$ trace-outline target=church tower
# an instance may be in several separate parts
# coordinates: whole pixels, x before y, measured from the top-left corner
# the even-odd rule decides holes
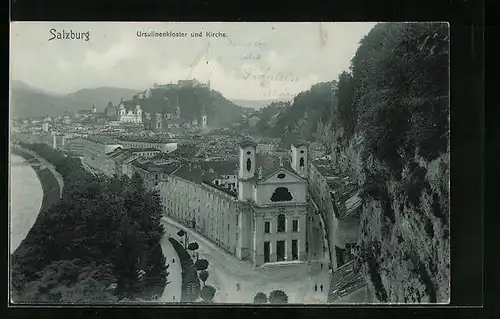
[[[302,143],[296,143],[292,144],[291,149],[291,166],[294,171],[300,176],[304,178],[308,178],[308,148],[306,143],[300,142]]]
[[[176,107],[176,108],[174,116],[177,119],[181,118],[180,117],[180,111],[179,98],[177,94]]]
[[[202,111],[201,125],[202,129],[206,129],[207,127],[207,122],[208,118],[207,115],[206,108],[204,105]]]
[[[142,123],[142,110],[140,105],[136,105],[135,115],[135,119],[136,123]]]
[[[242,141],[239,146],[239,162],[238,185],[239,186],[238,193],[238,199],[242,201],[252,200],[253,189],[253,185],[252,181],[255,175],[256,157],[256,148],[257,144],[252,141]]]
[[[118,116],[118,121],[122,122],[123,121],[126,114],[126,110],[123,102],[123,98],[122,98],[119,105]]]

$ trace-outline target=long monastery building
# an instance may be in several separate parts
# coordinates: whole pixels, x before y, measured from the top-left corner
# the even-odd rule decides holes
[[[251,141],[244,141],[239,146],[239,159],[237,175],[237,192],[215,185],[214,181],[219,177],[187,163],[168,176],[164,182],[160,183],[159,188],[164,208],[167,215],[200,232],[241,260],[248,260],[257,266],[270,262],[299,261],[306,261],[306,228],[307,212],[309,208],[307,193],[308,148],[306,144],[291,145],[290,159],[278,158],[268,155],[257,154],[257,144]]]

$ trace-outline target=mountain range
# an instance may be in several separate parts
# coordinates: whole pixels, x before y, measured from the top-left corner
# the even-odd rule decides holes
[[[11,116],[14,118],[35,117],[52,116],[61,116],[70,113],[75,113],[82,109],[90,109],[94,104],[98,111],[103,111],[110,100],[115,106],[122,98],[125,100],[131,100],[140,90],[134,89],[111,87],[85,88],[69,94],[62,94],[48,91],[31,86],[21,81],[11,81]],[[268,105],[278,100],[253,100],[231,99],[227,101],[234,105],[242,107],[242,111],[250,109],[257,110]],[[291,100],[291,98],[282,100]]]
[[[133,95],[137,93],[138,90],[122,88],[109,87],[89,88],[82,89],[69,94],[60,94],[47,91],[33,87],[21,81],[12,81],[10,90],[11,92],[11,117],[16,118],[32,117],[55,116],[61,116],[65,114],[78,112],[79,110],[88,109],[95,105],[98,111],[103,111],[109,101],[112,101],[115,105],[122,99],[131,99]]]

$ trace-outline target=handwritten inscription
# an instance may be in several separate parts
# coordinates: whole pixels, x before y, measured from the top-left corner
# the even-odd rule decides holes
[[[267,98],[271,98],[282,97],[287,98],[296,95],[287,90],[282,90],[272,89],[270,90],[263,90],[262,92],[262,96]]]
[[[244,60],[258,60],[262,58],[262,55],[259,53],[257,53],[251,52],[246,54],[241,58]]]
[[[248,66],[243,69],[242,78],[248,80],[270,81],[289,82],[298,82],[298,77],[290,73],[280,73],[282,72],[275,73],[271,72],[271,68],[268,67],[264,70],[259,70],[253,69]]]
[[[241,43],[242,42],[237,42],[234,40],[229,40],[228,46],[233,47],[252,48],[250,47],[259,48],[263,49],[267,45],[265,41],[259,40],[250,41]]]

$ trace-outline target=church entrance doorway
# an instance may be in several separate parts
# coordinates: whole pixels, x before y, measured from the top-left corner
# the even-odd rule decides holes
[[[283,241],[277,241],[276,243],[276,247],[277,261],[284,261],[285,259],[285,241],[281,240]]]
[[[298,240],[292,240],[292,260],[298,260]]]
[[[264,242],[264,262],[266,263],[270,261],[270,242]]]

